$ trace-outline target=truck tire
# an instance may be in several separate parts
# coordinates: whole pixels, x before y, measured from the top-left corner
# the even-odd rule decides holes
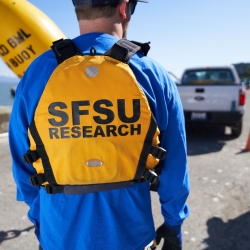
[[[240,136],[240,135],[242,131],[242,121],[238,122],[240,123],[235,124],[235,126],[231,127],[231,132],[233,136],[238,136],[236,137]]]

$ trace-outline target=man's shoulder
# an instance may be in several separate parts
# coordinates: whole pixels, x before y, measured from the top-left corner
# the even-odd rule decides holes
[[[158,62],[154,59],[147,55],[148,56],[142,55],[144,54],[140,51],[132,58],[131,63],[131,64],[141,68],[143,72],[144,71],[149,71],[154,72],[160,76],[161,75],[166,75],[167,73],[166,69]]]
[[[56,59],[54,54],[52,50],[48,50],[46,51],[34,59],[27,69],[25,73],[26,74],[28,74],[33,75],[37,77],[37,73],[41,74],[43,72],[48,72],[46,73],[53,72],[53,71],[57,65]]]
[[[55,55],[51,49],[48,50],[44,52],[35,59],[32,63],[33,64],[39,64],[43,63],[41,64],[50,63],[56,65],[56,59]]]

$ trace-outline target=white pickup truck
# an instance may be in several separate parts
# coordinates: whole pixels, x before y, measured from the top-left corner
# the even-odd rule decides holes
[[[246,95],[244,86],[241,82],[235,67],[233,66],[219,67],[189,68],[184,71],[179,84],[177,85],[184,111],[186,124],[194,123],[199,124],[219,125],[231,127],[231,133],[235,136],[240,136],[242,129],[242,124]]]

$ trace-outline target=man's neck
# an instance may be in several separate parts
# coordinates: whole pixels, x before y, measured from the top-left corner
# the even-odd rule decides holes
[[[122,24],[117,22],[112,22],[108,20],[110,19],[104,18],[98,18],[100,19],[90,20],[81,20],[79,21],[80,35],[89,33],[96,32],[104,33],[112,35],[120,39],[121,39],[123,35],[123,31]]]

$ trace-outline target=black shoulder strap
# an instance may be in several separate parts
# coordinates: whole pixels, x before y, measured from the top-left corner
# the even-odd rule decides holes
[[[58,64],[62,63],[65,60],[76,55],[83,55],[83,54],[76,46],[71,39],[61,39],[56,41],[55,41],[51,47],[56,56],[56,57]]]
[[[145,56],[146,56],[150,48],[150,42],[146,43],[142,43],[134,41],[130,41],[126,39],[121,39],[110,48],[104,55],[109,56],[125,63],[128,63],[131,57],[140,50],[141,50],[144,55]],[[60,40],[54,41],[52,46],[51,47],[56,56],[56,57],[58,64],[62,63],[65,60],[76,55],[84,55],[76,46],[71,39],[60,39]]]
[[[109,56],[115,59],[125,63],[128,63],[132,56],[140,50],[142,50],[141,44],[140,43],[136,44],[136,42],[129,41],[126,39],[121,39],[110,48],[104,55]],[[146,53],[147,55],[149,48]]]
[[[150,42],[145,43],[141,43],[136,41],[130,41],[133,43],[141,47],[141,50],[145,57],[146,55],[147,57],[148,52],[150,49],[150,44],[149,46]]]

